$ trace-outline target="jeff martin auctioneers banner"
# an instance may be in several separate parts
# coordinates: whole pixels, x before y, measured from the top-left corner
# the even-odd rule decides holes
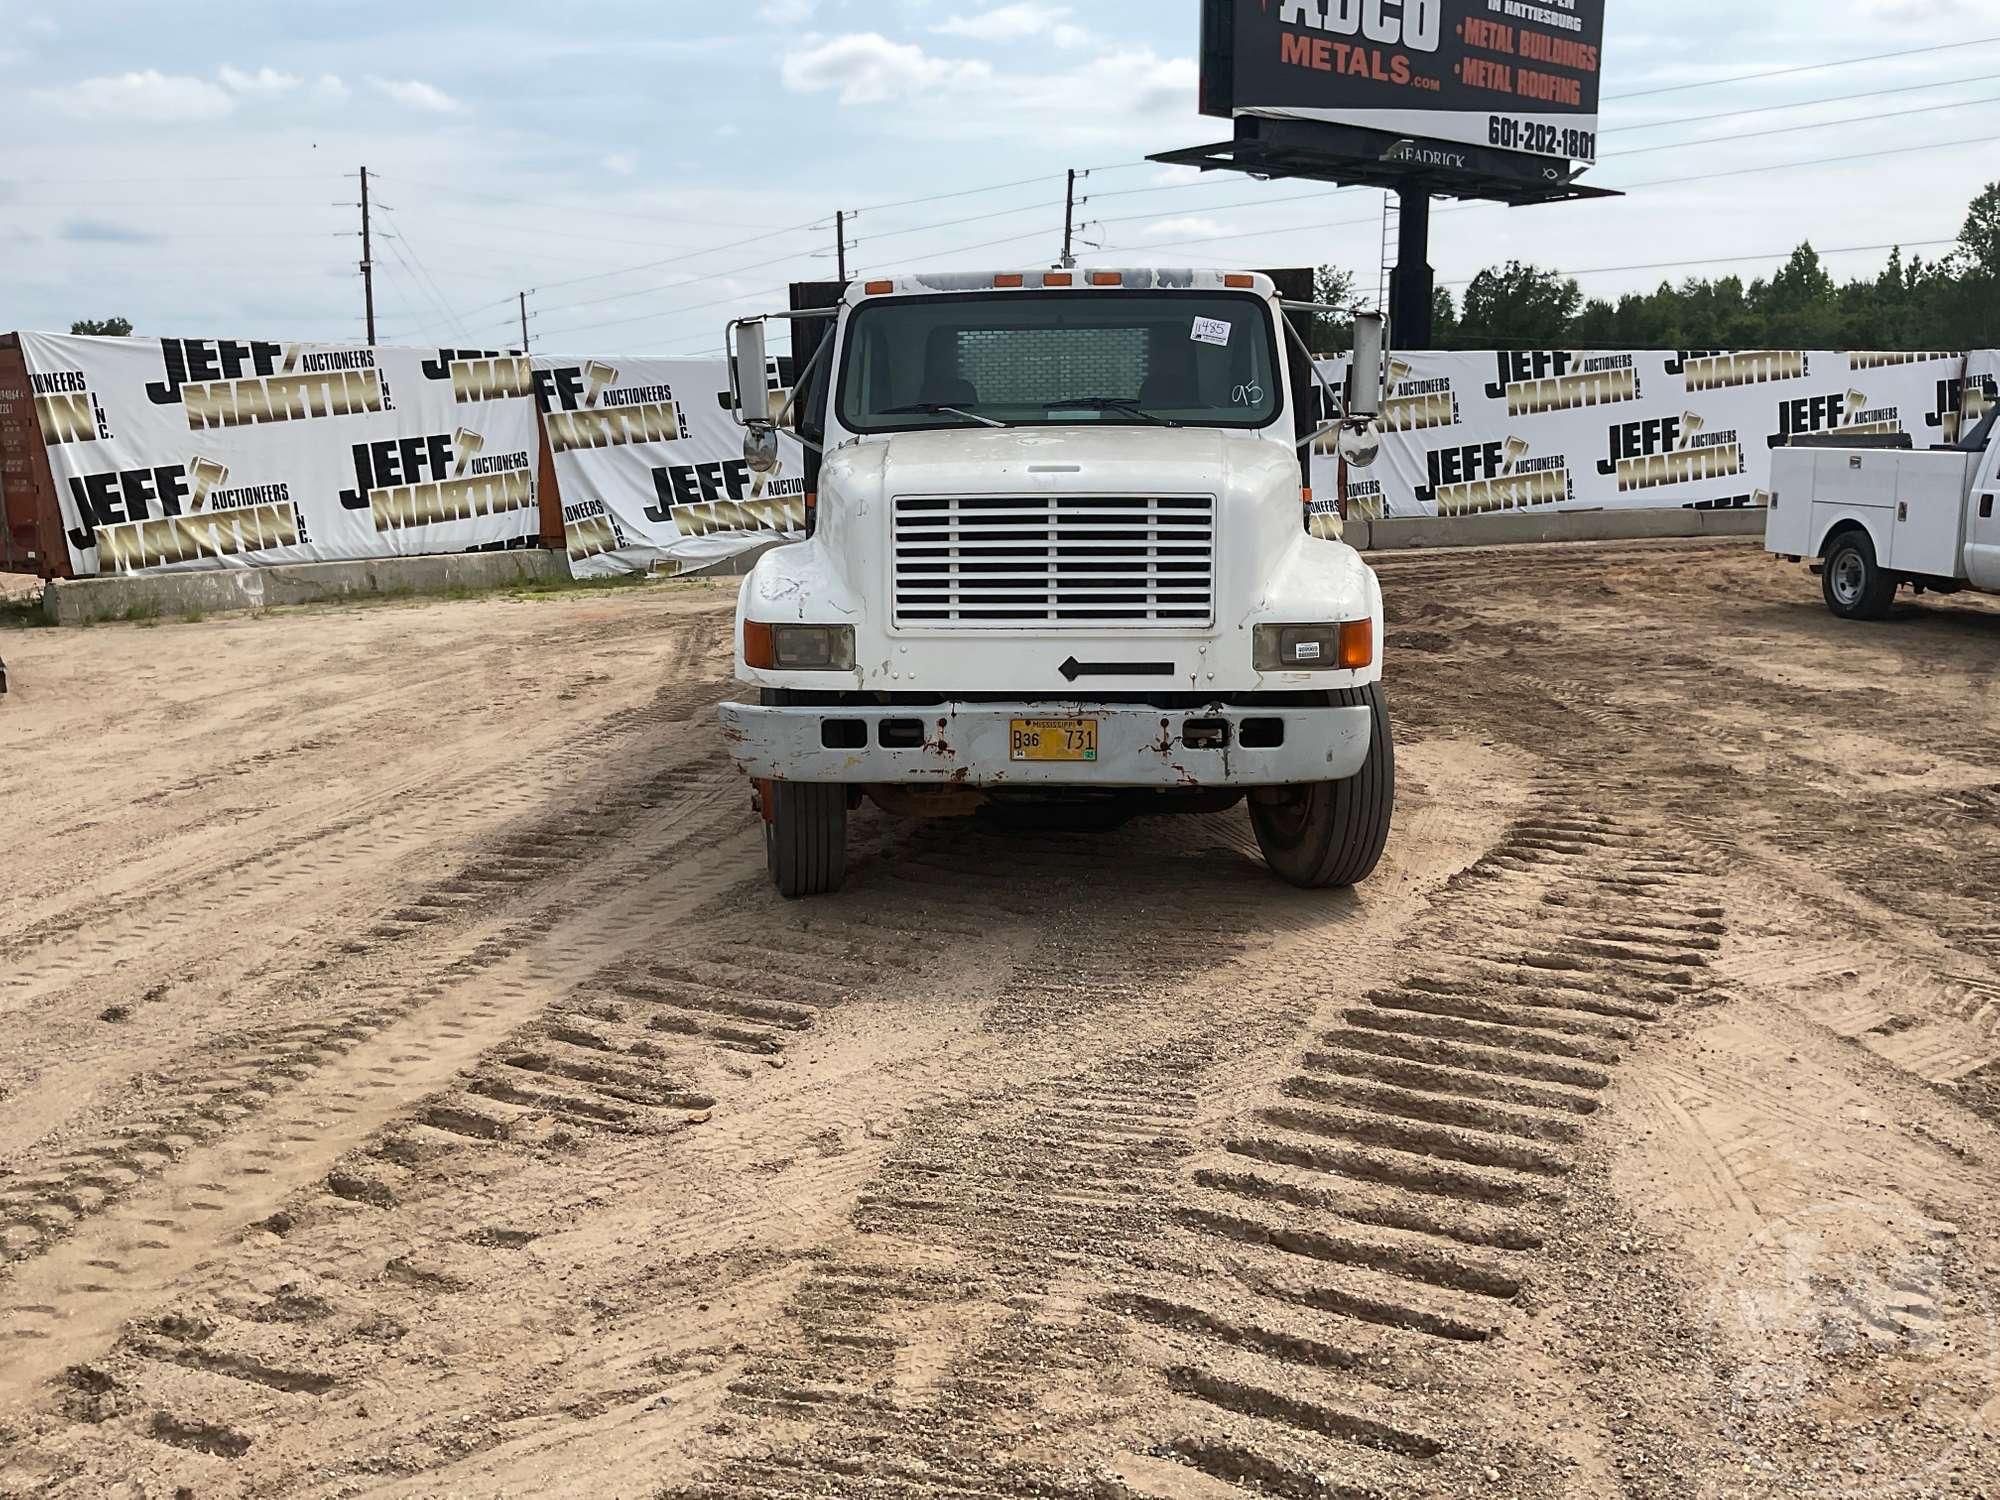
[[[802,536],[805,519],[803,449],[790,432],[780,434],[780,468],[772,475],[754,473],[742,459],[743,433],[730,414],[726,360],[537,356],[533,361],[553,458],[573,576],[683,569],[723,559],[774,536]],[[771,414],[780,414],[791,393],[780,387],[774,362],[769,379]]]
[[[540,443],[529,361],[508,355],[453,356],[447,351],[247,340],[108,338],[22,333],[21,340],[60,503],[72,570],[78,575],[348,560],[458,552],[525,544],[538,530],[536,482]]]
[[[1918,449],[1950,441],[1995,398],[1993,354],[1795,351],[1548,351],[1409,352],[1390,355],[1382,453],[1374,467],[1349,473],[1349,514],[1359,516],[1471,515],[1532,509],[1745,508],[1766,504],[1773,451],[1796,435],[1908,435]],[[1314,445],[1315,510],[1331,510],[1338,483],[1331,439]],[[1344,361],[1321,366],[1337,389],[1345,382]]]

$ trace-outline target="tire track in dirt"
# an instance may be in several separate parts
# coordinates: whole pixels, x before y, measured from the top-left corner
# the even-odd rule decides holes
[[[343,945],[346,951],[330,966],[322,959],[317,1003],[299,1020],[214,1039],[176,1067],[154,1070],[145,1099],[122,1119],[98,1121],[95,1135],[59,1146],[53,1155],[13,1154],[10,1175],[0,1179],[0,1264],[33,1256],[182,1156],[227,1135],[262,1112],[294,1082],[489,970],[548,929],[566,913],[560,888],[585,860],[604,860],[603,875],[649,872],[665,856],[695,856],[747,825],[737,779],[718,746],[684,769],[618,781],[598,773],[580,780],[597,793],[586,811],[562,811],[492,840],[445,879],[413,894]],[[603,727],[577,754],[595,756],[612,739],[675,727],[722,690],[707,682],[666,690],[617,728]],[[638,851],[604,854],[640,818],[653,827]]]
[[[1098,839],[926,827],[886,830],[864,819],[854,900],[778,908],[739,845],[731,853],[751,877],[694,910],[672,937],[603,966],[508,1032],[404,1118],[387,1123],[281,1210],[283,1237],[254,1233],[205,1272],[167,1279],[159,1301],[104,1356],[69,1366],[57,1385],[69,1419],[89,1429],[91,1463],[76,1468],[60,1442],[33,1461],[52,1493],[80,1493],[117,1463],[167,1464],[209,1486],[248,1476],[313,1494],[331,1442],[360,1472],[435,1494],[438,1475],[552,1466],[599,1422],[621,1417],[619,1450],[666,1455],[683,1443],[693,1411],[741,1402],[724,1331],[691,1350],[710,1317],[660,1318],[661,1280],[679,1282],[686,1300],[763,1286],[759,1300],[829,1294],[813,1226],[836,1227],[916,1114],[948,1113],[991,1089],[994,1044],[1018,1060],[999,1071],[1039,1070],[1023,1161],[1060,1142],[1123,1150],[1149,1078],[1110,1064],[1090,1130],[1077,1137],[1064,1114],[1079,1098],[1064,1082],[1087,1050],[1118,1057],[1158,1006],[1163,985],[1268,942],[1273,927],[1300,942],[1322,903],[1273,891],[1217,820],[1138,831],[1105,851]],[[496,1391],[490,1372],[416,1373],[433,1343],[502,1266],[558,1249],[579,1210],[600,1218],[625,1212],[667,1269],[633,1286],[630,1265],[596,1283],[594,1336],[553,1362],[541,1332],[510,1352],[519,1371]],[[1137,972],[1119,963],[1110,935],[1127,917],[1087,907],[1088,893],[1114,863],[1163,927]],[[889,1046],[872,1039],[845,1072],[798,1092],[786,1062],[802,1047],[840,1057],[856,1006],[876,1017],[908,1014]],[[649,1205],[667,1182],[703,1184],[713,1208],[696,1199],[664,1226]],[[363,1416],[359,1391],[418,1392],[418,1410]],[[777,1203],[753,1179],[798,1178],[803,1191]],[[1169,1071],[1188,1076],[1204,1053],[1162,1051]],[[952,1013],[980,1023],[962,1030],[933,1014],[945,994]],[[922,1211],[870,1199],[863,1212],[905,1213]],[[313,1310],[293,1324],[283,1313],[303,1298]],[[1215,901],[1218,861],[1228,896]],[[966,972],[990,977],[967,993]]]
[[[428,770],[385,786],[374,785],[358,800],[333,802],[324,821],[297,826],[305,807],[287,805],[287,834],[267,842],[232,837],[208,863],[186,864],[176,848],[137,862],[118,877],[125,893],[93,893],[87,907],[54,914],[0,941],[0,1011],[25,1007],[78,977],[102,973],[111,957],[137,943],[162,953],[181,932],[206,928],[220,912],[242,917],[285,908],[303,887],[319,891],[345,876],[345,866],[374,869],[384,848],[423,850],[501,818],[531,813],[598,771],[622,740],[696,720],[728,694],[727,683],[705,672],[692,681],[670,679],[643,708],[618,712],[582,733],[545,747],[529,776],[507,760]],[[673,678],[721,661],[709,648],[710,622],[696,620],[678,628],[667,665]]]

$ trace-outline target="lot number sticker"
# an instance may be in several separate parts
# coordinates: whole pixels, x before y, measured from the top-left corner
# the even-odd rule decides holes
[[[1234,326],[1228,321],[1198,316],[1194,321],[1191,337],[1194,342],[1222,346],[1230,344]]]

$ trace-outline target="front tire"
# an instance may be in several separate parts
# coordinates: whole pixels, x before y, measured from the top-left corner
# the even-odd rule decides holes
[[[766,822],[767,863],[775,888],[788,901],[840,891],[846,878],[848,799],[845,785],[779,781],[768,782],[765,793],[769,801]]]
[[[1347,780],[1273,789],[1270,801],[1253,792],[1249,811],[1258,843],[1272,871],[1292,885],[1308,889],[1352,886],[1372,874],[1384,851],[1392,822],[1394,798],[1394,746],[1385,699],[1379,683],[1336,695],[1339,706],[1367,704],[1373,712],[1369,754],[1361,770]]]
[[[1840,533],[1828,547],[1822,570],[1823,592],[1828,609],[1841,619],[1880,620],[1888,615],[1897,591],[1897,581],[1879,566],[1872,539],[1866,531],[1855,529]]]

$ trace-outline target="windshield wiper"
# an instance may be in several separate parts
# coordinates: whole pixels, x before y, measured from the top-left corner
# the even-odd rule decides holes
[[[1137,417],[1152,424],[1180,427],[1180,422],[1164,418],[1144,409],[1136,399],[1089,396],[1046,402],[1046,409],[1082,408],[1100,411],[1116,411]]]
[[[879,415],[931,415],[948,414],[958,416],[982,425],[995,428],[1006,428],[1009,424],[959,407],[933,402],[921,402],[884,410]]]

